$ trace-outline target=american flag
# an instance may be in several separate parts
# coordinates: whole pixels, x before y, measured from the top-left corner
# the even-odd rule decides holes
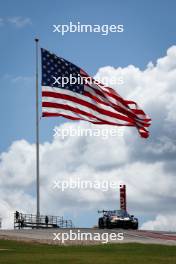
[[[84,120],[96,124],[106,124],[116,126],[131,126],[136,127],[141,137],[146,138],[150,135],[147,129],[150,125],[151,120],[138,106],[134,101],[126,100],[121,97],[115,90],[102,84],[97,82],[80,68],[68,61],[51,53],[48,50],[41,48],[42,74],[42,117],[51,117],[61,116],[73,120]],[[69,81],[66,84],[66,80],[71,80],[70,76],[75,77],[77,81],[76,83]],[[61,82],[65,77],[65,83]]]

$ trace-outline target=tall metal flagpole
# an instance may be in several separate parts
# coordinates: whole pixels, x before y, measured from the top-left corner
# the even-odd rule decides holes
[[[40,212],[40,178],[39,171],[40,173],[39,166],[39,112],[38,105],[39,107],[38,92],[38,47],[39,39],[37,38],[35,38],[36,48],[36,185],[37,203],[37,222],[39,222]]]

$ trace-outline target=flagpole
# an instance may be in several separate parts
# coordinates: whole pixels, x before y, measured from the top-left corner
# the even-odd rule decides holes
[[[38,105],[39,107],[38,92],[38,47],[39,39],[37,38],[35,38],[36,48],[36,189],[37,203],[36,214],[37,218],[37,222],[39,222],[40,212],[40,180],[39,159],[39,112]]]

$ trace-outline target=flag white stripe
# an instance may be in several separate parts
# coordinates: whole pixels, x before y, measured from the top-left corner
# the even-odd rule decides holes
[[[72,106],[78,108],[77,105],[79,105],[79,108],[82,110],[97,116],[98,113],[98,118],[101,118],[102,120],[111,122],[123,125],[125,124],[129,124],[129,122],[128,121],[119,119],[120,118],[111,117],[108,115],[107,115],[100,113],[99,112],[81,104],[73,102],[68,99],[66,100],[58,98],[56,98],[48,96],[42,97],[43,98],[42,101],[57,103],[59,103]],[[123,115],[126,118],[130,118],[122,113],[120,113],[114,109],[110,106],[107,106],[103,104],[98,103],[94,100],[88,97],[65,89],[53,87],[43,86],[42,89],[43,91],[48,92],[52,92],[71,96],[82,100],[86,102],[90,103],[103,110],[107,110],[111,112],[116,114],[120,114],[122,117],[123,119]],[[140,123],[136,121],[136,122],[140,127],[141,125]],[[47,98],[51,98],[52,99],[47,99]]]
[[[113,113],[120,114],[120,115],[125,117],[128,116],[124,114],[117,111],[112,107],[104,104],[99,103],[92,99],[86,96],[76,93],[76,97],[75,94],[75,93],[71,91],[65,89],[53,87],[43,86],[42,89],[42,91],[48,92],[52,92],[62,94],[68,95],[74,97],[75,97],[89,103],[91,103],[101,109],[107,110]],[[96,96],[96,97],[101,99],[102,101],[104,100],[105,102],[104,98],[96,94],[92,88],[90,92],[90,88],[85,86],[86,90],[89,91],[92,95]],[[129,111],[130,110],[126,108],[120,103],[119,102],[119,106],[122,106],[123,108],[124,109]],[[50,98],[55,98],[53,97],[51,96],[52,97]],[[46,97],[50,97],[50,96],[48,96]],[[140,120],[141,122],[143,121],[141,120]]]
[[[129,112],[133,114],[135,113],[131,110],[138,110],[136,109],[141,110],[138,108],[136,108],[136,104],[132,103],[126,103],[131,106],[129,107],[131,108],[128,108],[119,101],[111,96],[101,89],[98,85],[94,84],[93,83],[93,88],[92,87],[88,86],[85,85],[84,87],[85,91],[89,92],[90,93],[94,96],[95,96],[100,99],[100,100],[105,102],[109,104],[109,102],[110,102],[115,105],[116,105]],[[140,119],[141,123],[143,118],[144,119],[148,118],[148,116],[141,114],[134,114]],[[104,93],[105,97],[102,96],[98,94],[98,93],[93,89],[94,88]],[[144,122],[146,122],[146,121],[142,121]],[[110,91],[109,92],[110,94]],[[132,107],[133,106],[135,107]]]
[[[56,103],[60,104],[64,106],[68,106],[73,107],[77,109],[79,109],[89,114],[89,113],[103,120],[104,121],[111,122],[119,124],[127,124],[127,121],[121,120],[118,118],[111,117],[100,113],[99,112],[81,104],[80,103],[78,107],[78,103],[72,102],[74,101],[67,100],[56,98],[42,97],[42,102],[45,102]],[[51,108],[49,107],[48,107],[46,108]]]
[[[117,114],[117,113],[119,114],[119,112],[116,111],[113,107],[97,102],[89,97],[82,95],[78,93],[75,93],[71,91],[66,90],[66,92],[64,89],[60,88],[52,88],[48,87],[51,89],[47,89],[43,90],[45,89],[42,90],[45,91],[57,93],[62,94],[69,95],[76,98],[80,99],[86,102],[90,103],[94,105],[100,109],[109,111]],[[120,114],[124,116],[127,116],[122,113],[120,113]],[[54,98],[55,97],[49,96],[46,97]],[[99,96],[96,95],[97,99]],[[59,98],[55,98],[58,99],[59,101]],[[104,100],[102,99],[101,99],[102,101]]]
[[[48,107],[42,107],[43,111],[41,112],[46,113],[57,114],[70,116],[70,117],[82,119],[86,121],[93,122],[99,122],[101,121],[96,118],[91,117],[87,117],[87,116],[82,114],[78,114],[75,112],[68,110],[56,108]]]

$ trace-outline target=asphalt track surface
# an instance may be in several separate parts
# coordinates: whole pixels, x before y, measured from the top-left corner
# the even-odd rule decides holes
[[[62,244],[62,235],[64,236],[65,233],[70,234],[71,231],[77,234],[80,233],[87,233],[92,234],[92,238],[95,233],[99,233],[101,239],[103,233],[108,233],[109,236],[112,233],[123,233],[124,238],[123,241],[115,240],[108,240],[108,242],[113,243],[134,243],[153,244],[176,245],[176,232],[162,232],[156,231],[132,230],[112,229],[108,229],[86,228],[73,228],[69,229],[65,228],[66,229],[38,229],[10,230],[0,230],[0,239],[14,240],[18,241],[22,241],[35,243],[58,244]],[[67,239],[63,244],[70,245],[68,244],[75,245],[80,245],[99,244],[103,242],[103,240],[95,241],[94,239],[90,239],[86,240],[77,238],[79,239],[73,240]],[[58,236],[57,238],[57,234],[59,234]]]

